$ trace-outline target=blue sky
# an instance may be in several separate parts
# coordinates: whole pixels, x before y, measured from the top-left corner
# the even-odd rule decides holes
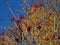
[[[10,10],[9,9],[6,5],[4,1],[5,0],[0,0],[0,29],[0,34],[6,30],[2,29],[1,30],[1,26],[2,26],[6,27],[11,26],[10,20],[10,16],[13,17],[11,14]],[[23,8],[24,6],[23,0],[7,0],[7,1],[9,4],[13,12],[17,19],[18,19],[19,15],[21,14],[25,16],[27,15],[23,12],[24,10]],[[19,10],[18,14],[17,12],[16,14],[16,10]],[[26,12],[28,7],[26,9],[25,8]],[[28,3],[30,6],[31,4],[30,2],[30,4]],[[2,19],[3,17],[3,20],[1,20]]]
[[[0,26],[2,26],[6,27],[11,26],[10,19],[9,20],[9,15],[11,15],[10,11],[9,10],[4,1],[5,0],[0,0]],[[16,17],[17,19],[21,13],[22,14],[25,16],[27,15],[24,13],[22,8],[24,7],[24,4],[22,0],[18,1],[20,0],[16,0],[12,1],[14,0],[10,1],[12,0],[7,0],[7,1],[10,5],[10,6]],[[32,6],[33,3],[32,2],[31,0],[30,3],[27,4]],[[16,9],[17,9],[21,12],[16,13]],[[0,33],[4,31],[3,29],[0,29]],[[59,8],[58,9],[60,12],[60,5],[58,5]],[[2,21],[1,18],[5,19]],[[27,6],[27,8],[28,8],[28,7]]]
[[[9,10],[4,1],[5,0],[0,0],[0,26],[2,26],[6,27],[10,25],[11,25],[9,17],[9,15],[11,15],[10,11]],[[10,0],[7,0],[7,2],[11,5],[11,9],[12,9],[16,17],[18,18],[18,17],[20,13],[20,11],[16,16],[15,9],[19,9],[17,4],[16,1],[18,0],[12,1],[10,4],[9,1]],[[0,29],[0,33],[4,31],[3,29]],[[1,20],[3,17],[4,20],[3,21]],[[13,2],[13,6],[12,4]],[[20,8],[21,8],[21,7],[20,6]]]
[[[7,26],[9,24],[9,20],[7,16],[9,12],[9,11],[5,4],[3,0],[0,0],[0,26]],[[4,30],[0,29],[0,33]],[[5,19],[2,21],[1,18]]]

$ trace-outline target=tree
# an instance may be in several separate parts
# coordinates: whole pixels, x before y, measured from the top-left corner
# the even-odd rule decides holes
[[[33,45],[34,44],[34,45],[42,45],[45,44],[45,45],[57,45],[58,43],[57,43],[58,40],[57,40],[59,38],[60,39],[60,37],[56,33],[58,33],[59,28],[58,28],[59,26],[58,25],[60,24],[60,22],[59,22],[59,13],[57,12],[56,7],[58,2],[57,1],[54,1],[54,2],[57,2],[54,5],[52,5],[53,2],[50,1],[49,0],[46,0],[48,2],[48,4],[45,4],[44,0],[42,0],[42,1],[41,0],[35,1],[35,0],[32,0],[33,3],[32,5],[33,5],[33,7],[30,7],[30,5],[29,5],[28,11],[24,13],[28,13],[26,15],[27,18],[24,17],[22,14],[20,14],[20,17],[19,17],[20,19],[18,19],[15,16],[9,4],[7,1],[5,1],[6,4],[9,9],[12,15],[14,16],[11,18],[11,22],[14,22],[13,24],[13,28],[8,28],[8,29],[11,32],[9,36],[12,37],[13,40],[15,40],[18,43],[18,45],[21,45],[22,42],[22,39],[24,39],[24,41],[25,42],[24,45],[28,45],[28,44]],[[24,5],[24,9],[26,9],[27,8],[27,2],[29,2],[30,3],[29,0],[24,0],[25,5]],[[37,3],[41,1],[41,4]],[[14,38],[12,36],[14,36]],[[21,21],[21,20],[23,20]],[[48,1],[49,1],[49,2]],[[47,10],[46,10],[47,9]],[[17,11],[18,12],[18,11]],[[20,20],[21,19],[21,20]],[[14,22],[15,21],[15,22]],[[32,41],[31,41],[32,40]]]
[[[22,26],[23,28],[24,26],[23,31],[22,33],[24,34],[22,34],[25,40],[25,43],[28,44],[33,45],[32,43],[33,41],[34,44],[35,45],[44,45],[42,44],[47,45],[57,45],[58,43],[57,44],[58,39],[57,41],[58,37],[59,36],[55,33],[58,33],[57,27],[58,25],[57,26],[58,23],[56,22],[60,22],[58,20],[59,16],[58,18],[59,13],[58,15],[55,13],[58,13],[53,10],[50,10],[46,12],[45,13],[45,9],[44,5],[40,4],[41,5],[36,4],[34,7],[29,9],[28,11],[30,14],[29,18],[25,19],[24,22],[23,24],[22,22]],[[31,38],[33,40],[31,43]],[[52,21],[52,19],[53,19],[53,20]],[[27,41],[28,41],[28,42],[27,43]],[[37,43],[38,44],[36,44],[36,43]]]

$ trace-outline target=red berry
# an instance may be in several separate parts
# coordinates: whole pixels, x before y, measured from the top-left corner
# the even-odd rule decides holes
[[[51,13],[50,11],[49,16],[53,14]]]
[[[50,27],[50,24],[47,25]]]
[[[57,44],[60,45],[60,43]]]
[[[18,19],[15,21],[18,23],[20,23],[20,20]]]
[[[31,28],[31,26],[28,26],[27,29],[28,32],[30,32]]]
[[[58,36],[58,39],[60,39],[60,36]]]
[[[41,29],[41,26],[39,25],[36,26],[38,27],[36,28]]]
[[[1,39],[3,40],[1,41],[5,41],[4,35]]]
[[[50,40],[47,36],[46,39],[46,41],[49,41]]]
[[[34,12],[36,12],[36,8],[34,8]]]
[[[40,5],[36,4],[35,3],[34,8],[38,8],[39,6]]]
[[[54,34],[53,33],[52,38],[55,38],[57,36]]]
[[[14,39],[16,40],[14,41],[19,42],[19,39],[17,38]]]
[[[26,18],[21,14],[20,17],[22,19]]]

